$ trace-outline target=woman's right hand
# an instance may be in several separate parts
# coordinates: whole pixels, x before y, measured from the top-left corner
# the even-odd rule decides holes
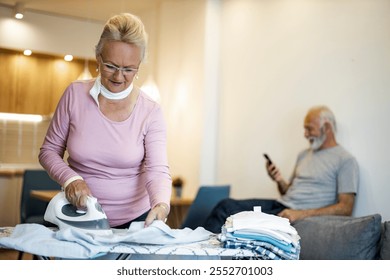
[[[90,189],[88,187],[85,181],[83,180],[76,180],[72,182],[65,188],[65,195],[67,200],[73,205],[79,209],[85,208],[86,206],[87,196],[91,195]]]

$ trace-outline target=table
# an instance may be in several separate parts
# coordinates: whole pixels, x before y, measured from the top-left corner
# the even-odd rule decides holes
[[[167,220],[167,224],[172,228],[180,228],[183,221],[187,214],[189,208],[193,201],[193,199],[187,198],[180,198],[172,197],[171,202],[170,200],[171,208],[170,213]],[[49,202],[54,196],[60,192],[59,190],[33,190],[30,192],[30,196],[37,199],[47,202]]]
[[[37,199],[47,202],[49,202],[54,196],[60,192],[59,190],[33,190],[30,192],[30,196]]]
[[[171,206],[169,217],[168,215],[167,224],[172,228],[180,228],[180,227],[186,216],[189,208],[191,205],[193,201],[193,199],[187,198],[172,198],[170,202],[170,208]]]

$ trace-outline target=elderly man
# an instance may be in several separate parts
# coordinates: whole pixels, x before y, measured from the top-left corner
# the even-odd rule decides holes
[[[310,108],[304,120],[304,135],[311,147],[303,151],[299,155],[290,181],[285,181],[277,167],[271,162],[267,160],[266,167],[268,174],[277,184],[281,197],[275,200],[269,199],[250,199],[242,200],[226,199],[222,201],[215,207],[205,223],[204,227],[212,232],[219,233],[227,217],[242,211],[252,211],[254,206],[261,206],[262,212],[288,218],[291,222],[311,216],[324,215],[343,215],[348,216],[352,214],[355,197],[358,188],[359,170],[357,161],[350,153],[337,143],[335,136],[336,126],[335,117],[329,108],[322,106]]]

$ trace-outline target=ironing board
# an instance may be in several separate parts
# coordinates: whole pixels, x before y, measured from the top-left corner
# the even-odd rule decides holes
[[[217,235],[211,235],[209,239],[203,241],[191,243],[171,245],[155,245],[133,244],[119,244],[118,246],[114,246],[110,251],[110,259],[115,259],[119,260],[128,259],[204,259],[202,260],[211,259],[234,259],[257,259],[258,255],[253,251],[245,249],[235,249],[223,248],[221,242],[217,240]],[[0,238],[12,236],[11,235],[14,229],[13,227],[0,227]],[[49,256],[42,256],[38,255],[38,258],[48,260],[53,259]],[[105,259],[106,254],[93,258],[95,259]],[[32,250],[26,253],[29,253],[36,255]],[[11,250],[16,248],[7,248]],[[4,248],[0,244],[0,248]]]

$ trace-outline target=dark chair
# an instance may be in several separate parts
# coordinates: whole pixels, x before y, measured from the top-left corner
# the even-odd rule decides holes
[[[59,190],[62,188],[59,184],[49,177],[48,173],[44,170],[25,170],[23,177],[22,189],[21,200],[20,219],[20,223],[29,223],[48,224],[48,222],[44,221],[43,217],[47,207],[48,203],[32,197],[30,195],[31,190]]]
[[[189,208],[187,215],[182,224],[181,228],[189,227],[187,228],[195,229],[200,226],[203,226],[208,216],[211,212],[214,207],[222,200],[229,197],[230,193],[230,185],[219,185],[214,186],[201,186],[193,202]]]
[[[49,177],[48,173],[44,170],[25,170],[23,177],[20,210],[20,223],[34,223],[41,224],[47,226],[56,226],[44,220],[44,214],[46,210],[48,203],[32,197],[30,195],[31,190],[59,190],[62,188],[59,184]],[[21,251],[19,254],[19,259],[21,259],[23,254]]]

